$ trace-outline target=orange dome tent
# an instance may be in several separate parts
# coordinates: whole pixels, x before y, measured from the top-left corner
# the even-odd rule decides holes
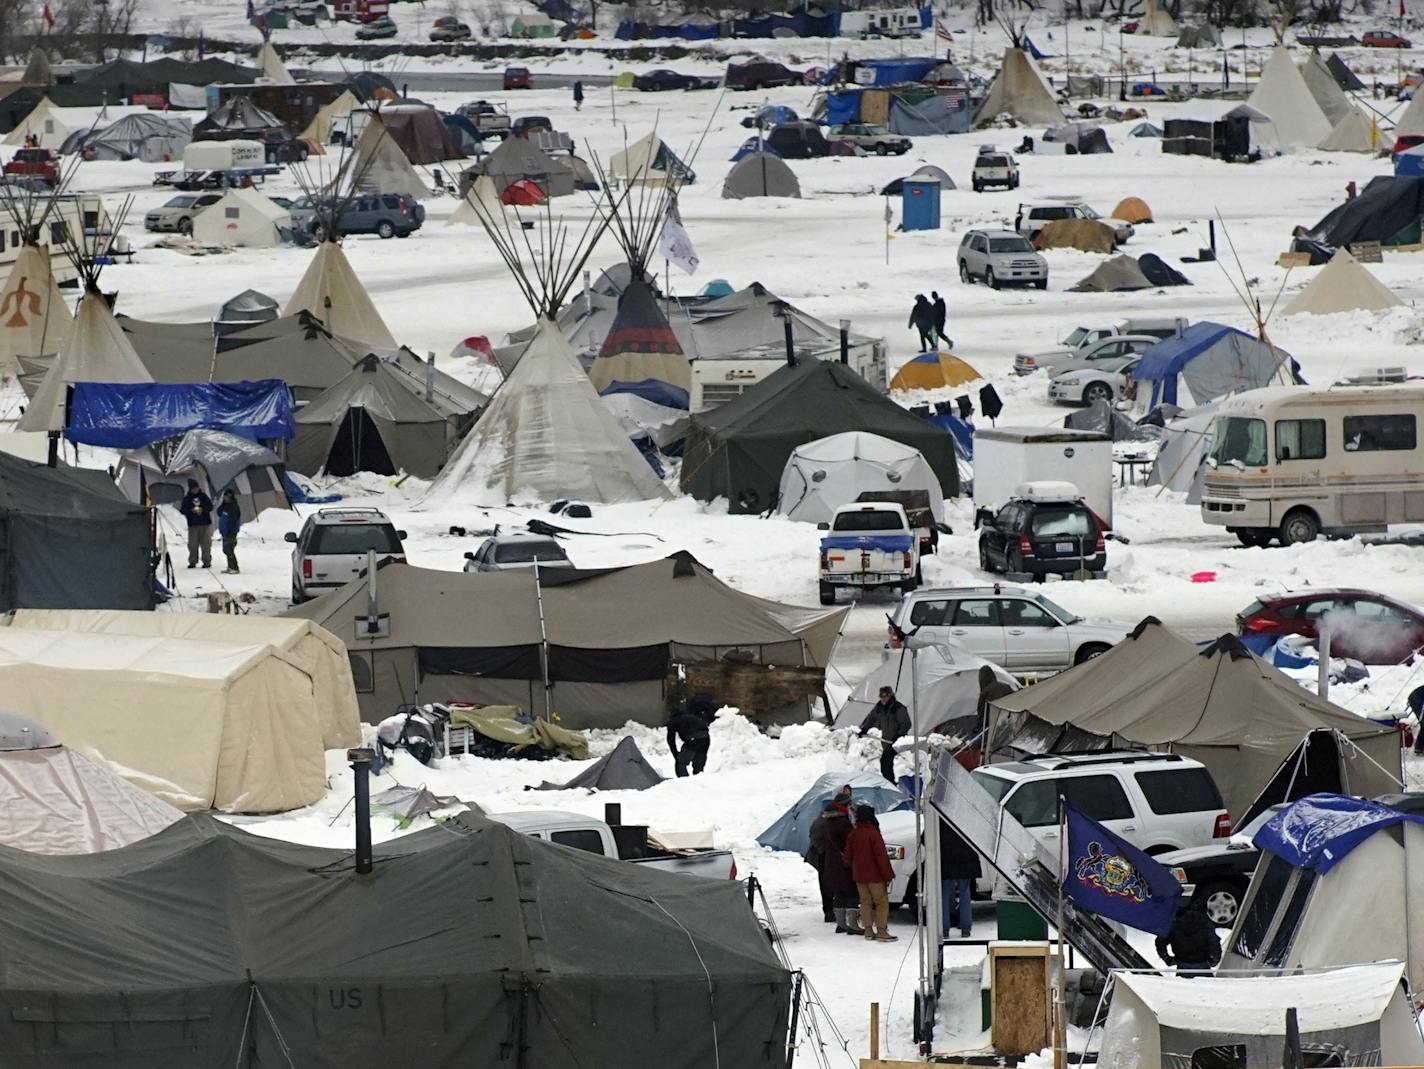
[[[1121,200],[1111,213],[1111,217],[1133,224],[1154,222],[1150,207],[1141,199],[1136,197],[1128,197]]]
[[[931,389],[959,386],[982,378],[981,374],[966,362],[949,352],[928,352],[917,355],[903,365],[891,381],[890,388],[894,390]]]

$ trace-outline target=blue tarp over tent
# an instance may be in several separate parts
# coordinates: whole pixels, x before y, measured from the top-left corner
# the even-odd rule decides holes
[[[856,90],[827,93],[826,100],[825,120],[829,126],[860,122],[861,92]]]
[[[788,851],[804,855],[809,846],[809,833],[812,822],[818,817],[824,806],[842,785],[851,785],[854,805],[869,804],[879,813],[905,808],[913,803],[910,797],[876,773],[861,771],[835,771],[821,775],[803,796],[757,839],[758,844],[773,850]]]
[[[1152,406],[1162,402],[1178,404],[1178,378],[1184,378],[1196,404],[1206,404],[1228,393],[1262,387],[1274,381],[1300,381],[1294,371],[1294,362],[1286,351],[1271,346],[1234,327],[1202,320],[1147,349],[1132,374],[1133,380],[1153,382]]]
[[[830,37],[836,35],[836,19],[832,16],[813,16],[804,11],[791,15],[770,15],[759,18],[734,20],[734,34],[739,37],[768,38],[775,36],[777,30],[787,30],[799,37]]]
[[[973,459],[973,445],[974,425],[951,413],[932,413],[928,418],[928,422],[953,436],[957,457],[968,462]]]
[[[861,60],[856,63],[857,84],[878,87],[920,82],[944,60],[935,57],[919,58],[901,57],[903,58]],[[874,81],[868,83],[860,80],[859,72],[867,70],[874,71]]]
[[[196,429],[220,430],[254,440],[290,440],[296,432],[290,393],[285,383],[277,378],[250,382],[181,384],[141,383],[137,384],[75,383],[65,435],[73,442],[116,448],[137,448]]]
[[[1377,832],[1405,822],[1424,823],[1424,816],[1405,813],[1373,801],[1333,793],[1317,793],[1298,800],[1276,814],[1258,829],[1253,839],[1255,845],[1282,858],[1294,866],[1310,869],[1323,876],[1352,850]]]
[[[780,158],[780,154],[769,144],[765,143],[761,137],[755,136],[746,140],[730,158],[731,162],[736,162],[747,156],[760,152]]]

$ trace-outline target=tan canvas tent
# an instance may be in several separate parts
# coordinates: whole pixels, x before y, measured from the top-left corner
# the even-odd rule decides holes
[[[773,197],[799,198],[802,194],[795,174],[784,160],[768,152],[753,152],[745,156],[732,167],[724,181],[722,192],[723,199],[745,199],[764,196]]]
[[[1058,219],[1046,223],[1035,237],[1035,244],[1042,249],[1072,248],[1087,252],[1111,253],[1116,245],[1115,228],[1099,220],[1089,219]]]
[[[1416,92],[1395,122],[1394,134],[1396,138],[1411,135],[1424,135],[1424,94]]]
[[[1263,70],[1260,78],[1247,102],[1248,106],[1270,118],[1280,147],[1315,148],[1331,133],[1331,123],[1311,92],[1285,46],[1278,45],[1273,51]]]
[[[499,227],[503,215],[504,207],[494,180],[487,175],[481,175],[474,181],[456,209],[447,220],[446,225],[458,225],[483,226],[482,219],[487,219]]]
[[[1352,106],[1343,118],[1335,125],[1330,134],[1318,147],[1324,151],[1374,153],[1379,151],[1382,139],[1377,123],[1359,108]]]
[[[154,636],[238,645],[269,644],[286,653],[311,676],[324,749],[334,749],[357,745],[361,742],[359,710],[345,647],[334,634],[308,621],[250,614],[238,615],[185,612],[151,612],[108,610],[55,610],[19,609],[10,614],[11,628],[137,636]]]
[[[199,212],[192,223],[192,234],[195,240],[212,243],[258,248],[272,248],[281,244],[281,229],[291,226],[290,213],[253,188],[234,188],[227,191],[220,200]]]
[[[24,146],[30,136],[34,138],[38,147],[57,151],[72,132],[70,127],[60,116],[59,111],[47,97],[43,97],[32,111],[2,140],[5,146]]]
[[[152,382],[152,378],[114,317],[105,297],[91,290],[82,298],[73,323],[53,362],[48,367],[18,425],[18,429],[28,431],[60,431],[64,430],[67,387],[79,382],[128,383]]]
[[[1139,22],[1136,34],[1171,37],[1176,37],[1179,31],[1176,22],[1168,11],[1158,6],[1157,0],[1148,0],[1147,9]]]
[[[1332,127],[1338,125],[1355,107],[1337,81],[1326,62],[1318,52],[1311,52],[1300,68],[1303,79],[1313,97],[1325,115]]]
[[[350,90],[344,90],[337,98],[319,109],[316,115],[301,134],[301,139],[324,144],[330,141],[331,129],[334,120],[345,120],[353,111],[361,106],[359,101]]]
[[[262,79],[276,84],[295,84],[295,80],[284,64],[270,40],[265,40],[259,51],[257,59],[260,73]]]
[[[72,330],[73,317],[57,285],[50,253],[40,246],[25,245],[21,249],[0,292],[0,375],[14,375],[20,372],[19,358],[53,358]]]
[[[1121,219],[1132,224],[1149,223],[1153,221],[1152,211],[1146,202],[1136,196],[1132,196],[1121,199],[1110,214],[1112,218]]]
[[[1005,49],[1001,67],[984,102],[974,120],[975,125],[982,124],[1002,114],[1009,115],[1021,122],[1031,124],[1058,124],[1063,122],[1063,114],[1046,79],[1026,51],[1016,48]]]
[[[339,245],[332,240],[319,244],[317,252],[283,311],[283,316],[292,316],[304,310],[319,318],[333,335],[381,348],[395,348],[397,344]]]
[[[279,812],[315,803],[325,792],[325,762],[311,676],[289,655],[267,644],[236,645],[170,638],[30,630],[0,627],[0,689],[8,706],[43,723],[62,742],[186,812],[214,808],[234,812]]]
[[[348,172],[354,176],[354,187],[361,192],[405,194],[421,200],[432,195],[429,186],[383,123],[378,112],[372,112],[356,142],[350,162],[347,166]]]
[[[1361,310],[1378,311],[1402,305],[1402,301],[1352,256],[1348,249],[1342,246],[1327,265],[1293,298],[1282,312],[1287,315],[1306,313],[1318,315]]]

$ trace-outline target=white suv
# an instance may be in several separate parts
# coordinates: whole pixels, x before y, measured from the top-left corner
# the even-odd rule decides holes
[[[1046,845],[1056,849],[1059,840],[1058,799],[1061,794],[1067,804],[1148,853],[1156,855],[1231,837],[1231,817],[1209,772],[1199,762],[1178,755],[1154,753],[1105,753],[1073,756],[1049,756],[1018,762],[984,765],[972,771],[973,778],[999,801],[1004,810]]]
[[[1000,186],[1007,189],[1017,188],[1019,184],[1019,171],[1016,160],[1009,152],[996,149],[991,146],[982,146],[979,150],[973,166],[971,178],[972,186],[975,192],[981,192],[991,186]]]
[[[300,532],[287,532],[285,540],[295,544],[292,556],[292,603],[298,604],[341,586],[362,574],[366,567],[368,551],[375,550],[378,559],[392,558],[402,562],[406,560],[403,544],[406,533],[396,529],[387,515],[376,508],[322,508],[307,518]]]

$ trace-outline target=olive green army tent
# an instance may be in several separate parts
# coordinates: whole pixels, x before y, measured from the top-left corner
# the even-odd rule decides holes
[[[197,1067],[379,1069],[402,1063],[426,1069],[630,1069],[634,1067],[780,1069],[787,1061],[790,981],[735,881],[689,878],[542,842],[480,817],[465,814],[376,847],[373,872],[358,873],[348,851],[296,845],[247,832],[202,815],[190,816],[146,840],[102,854],[50,858],[0,848],[0,1050],[15,1069],[193,1069]]]
[[[920,450],[938,478],[947,498],[959,496],[959,474],[952,437],[884,397],[847,365],[807,358],[795,366],[782,368],[732,401],[712,411],[694,415],[686,442],[681,473],[681,490],[702,501],[726,497],[733,513],[760,513],[774,506],[782,473],[794,449],[833,434],[854,431],[868,432]]]

